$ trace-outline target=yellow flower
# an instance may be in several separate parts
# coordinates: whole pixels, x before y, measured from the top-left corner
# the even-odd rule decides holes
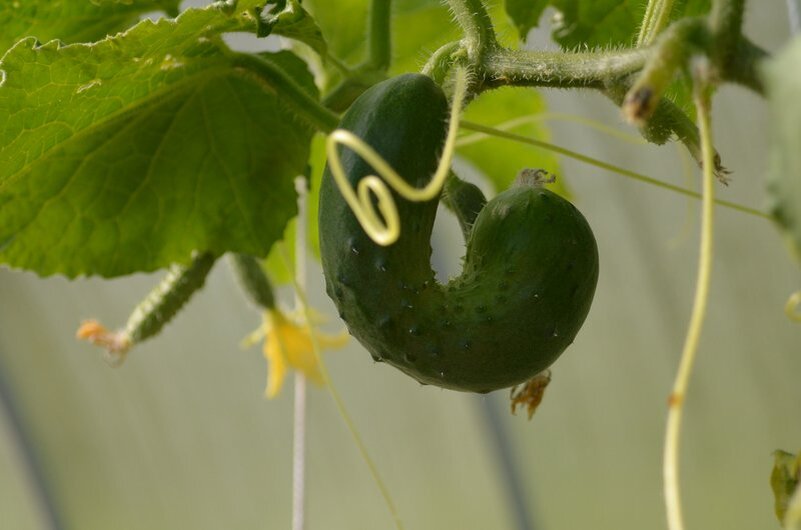
[[[264,312],[262,329],[256,333],[264,337],[263,353],[268,363],[267,384],[265,394],[267,398],[273,398],[280,392],[288,369],[298,370],[314,383],[322,385],[324,380],[313,349],[312,332],[320,349],[341,349],[349,339],[346,330],[333,336],[314,331],[310,325],[298,323],[276,308]]]

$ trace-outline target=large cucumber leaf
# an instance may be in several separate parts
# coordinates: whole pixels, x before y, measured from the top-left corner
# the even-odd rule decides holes
[[[327,54],[327,44],[315,20],[300,4],[300,0],[274,0],[267,3],[265,7],[256,9],[259,16],[257,33],[259,37],[265,37],[271,34],[279,35],[305,43],[323,57]]]
[[[0,0],[0,54],[7,50],[16,42],[26,37],[34,37],[43,42],[56,39],[71,43],[80,42],[92,42],[103,38],[107,35],[126,29],[136,22],[141,14],[159,10],[163,11],[173,16],[177,14],[180,0],[95,0],[91,2],[86,0],[36,1],[25,0]]]
[[[631,45],[636,38],[643,18],[647,2],[639,0],[505,0],[506,10],[517,28],[521,38],[524,39],[531,28],[537,26],[541,15],[546,7],[551,6],[557,10],[553,26],[554,39],[565,48]],[[674,5],[672,11],[672,19],[707,13],[710,5],[709,0],[678,0]]]
[[[264,256],[296,210],[292,179],[305,169],[312,130],[282,103],[282,88],[237,66],[219,34],[228,31],[256,31],[251,2],[242,2],[234,10],[224,3],[186,11],[175,20],[143,21],[127,32],[93,44],[62,45],[54,41],[40,46],[32,39],[21,41],[2,58],[3,81],[0,85],[0,114],[7,118],[0,129],[0,262],[44,274],[115,276],[161,268],[173,262],[187,262],[193,250],[234,251]],[[277,69],[285,71],[308,91],[316,90],[304,64],[287,52],[263,57]]]

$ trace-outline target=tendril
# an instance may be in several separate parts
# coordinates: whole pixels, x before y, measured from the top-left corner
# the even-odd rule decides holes
[[[790,296],[785,306],[785,312],[788,318],[796,322],[801,323],[801,291],[797,291]]]
[[[326,150],[330,171],[345,200],[367,235],[377,244],[388,247],[400,237],[400,221],[398,211],[390,189],[394,189],[402,197],[413,202],[424,202],[435,198],[440,192],[448,175],[455,148],[461,112],[465,97],[467,82],[467,72],[463,67],[456,70],[456,80],[447,135],[442,155],[437,168],[429,183],[421,189],[408,184],[390,165],[386,160],[369,145],[353,133],[344,129],[337,129],[328,136],[326,143]],[[362,158],[376,172],[362,178],[357,184],[355,193],[347,180],[338,148],[339,144],[348,147]],[[372,197],[377,200],[375,207]]]

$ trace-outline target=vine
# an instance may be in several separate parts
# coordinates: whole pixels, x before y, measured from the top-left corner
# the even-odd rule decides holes
[[[646,9],[637,40],[637,46],[639,47],[650,44],[654,39],[665,27],[669,22],[671,13],[673,8],[674,0],[649,0]]]
[[[694,74],[694,100],[696,105],[702,141],[703,159],[703,194],[701,224],[701,236],[696,289],[692,312],[679,367],[669,399],[663,461],[663,472],[665,503],[669,530],[684,530],[684,525],[680,499],[678,470],[681,424],[685,398],[699,343],[708,301],[713,259],[714,213],[714,153],[710,120],[711,90],[709,83],[708,63],[700,57],[697,62]]]

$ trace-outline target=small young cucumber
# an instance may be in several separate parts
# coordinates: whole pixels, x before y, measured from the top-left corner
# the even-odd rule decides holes
[[[350,331],[369,351],[375,360],[391,364],[422,383],[457,390],[483,393],[525,382],[549,366],[574,339],[589,310],[598,278],[598,256],[596,243],[588,223],[572,204],[539,186],[520,184],[497,195],[479,212],[470,234],[462,274],[443,286],[436,281],[430,263],[430,239],[438,200],[415,204],[392,192],[401,220],[401,235],[391,246],[379,246],[368,237],[348,207],[327,168],[322,180],[319,213],[321,258],[328,291]],[[355,101],[339,125],[366,140],[408,183],[422,188],[434,172],[446,132],[448,105],[443,92],[427,77],[411,73],[376,84]],[[351,186],[373,171],[360,157],[346,149],[341,158]]]

